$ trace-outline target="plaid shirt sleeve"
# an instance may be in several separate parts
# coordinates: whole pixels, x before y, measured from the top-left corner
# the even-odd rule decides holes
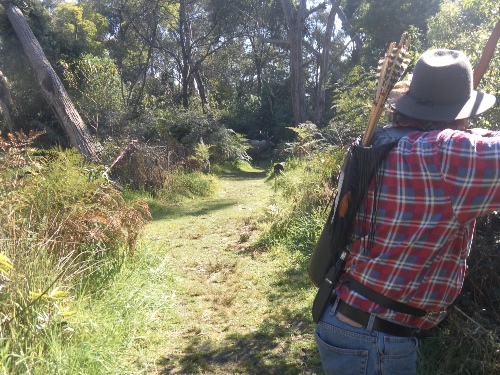
[[[448,130],[442,132],[439,136],[440,145],[439,149],[442,174],[458,221],[464,223],[494,211],[499,208],[500,187],[500,156],[499,137],[486,138]]]
[[[466,260],[469,253],[476,218],[500,208],[500,136],[487,137],[449,129],[444,131],[424,132],[414,132],[402,138],[385,162],[377,205],[374,207],[374,187],[372,183],[358,213],[355,223],[355,240],[351,246],[351,253],[346,265],[347,273],[353,278],[374,290],[400,302],[429,311],[428,315],[421,318],[394,312],[367,300],[353,291],[342,285],[337,288],[337,293],[342,300],[364,311],[372,312],[385,319],[425,329],[433,327],[445,317],[445,310],[453,302],[460,292],[466,272]],[[369,230],[374,230],[374,242],[368,246],[366,239]]]

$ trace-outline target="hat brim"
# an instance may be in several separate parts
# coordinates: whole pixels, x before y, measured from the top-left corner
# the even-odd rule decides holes
[[[448,105],[444,104],[434,105],[431,103],[419,102],[412,98],[411,93],[408,92],[401,96],[390,102],[391,107],[397,111],[407,116],[417,119],[435,121],[449,121],[468,118],[481,113],[492,107],[495,103],[496,97],[493,95],[473,90],[470,97],[465,103],[451,104]]]

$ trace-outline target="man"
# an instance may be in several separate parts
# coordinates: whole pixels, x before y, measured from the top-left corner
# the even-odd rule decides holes
[[[476,218],[500,209],[500,134],[485,138],[479,131],[466,131],[467,118],[483,112],[494,105],[495,96],[472,90],[472,68],[464,53],[452,50],[437,49],[425,52],[416,63],[408,90],[391,101],[395,122],[374,135],[372,145],[384,143],[383,134],[395,129],[404,134],[387,156],[376,178],[371,182],[354,221],[354,229],[344,273],[336,287],[335,295],[324,310],[316,329],[316,338],[325,374],[416,374],[417,343],[416,332],[436,326],[443,318],[462,288]]]

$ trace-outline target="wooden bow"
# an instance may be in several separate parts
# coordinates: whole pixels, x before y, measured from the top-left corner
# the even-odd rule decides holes
[[[384,108],[385,103],[389,94],[394,86],[402,76],[408,65],[409,61],[406,57],[411,38],[404,32],[398,46],[394,41],[390,45],[388,51],[385,57],[379,61],[379,77],[375,96],[362,141],[362,146],[368,146],[372,137]]]
[[[486,44],[478,64],[474,70],[473,77],[473,87],[475,90],[478,86],[483,76],[487,70],[490,62],[492,58],[497,44],[500,37],[500,20],[498,20]]]

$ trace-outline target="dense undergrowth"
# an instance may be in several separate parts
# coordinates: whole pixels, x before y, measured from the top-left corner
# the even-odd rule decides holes
[[[136,194],[124,194],[107,177],[102,168],[88,163],[74,150],[42,150],[30,146],[39,134],[33,133],[29,135],[19,133],[0,139],[0,310],[0,372],[8,374],[31,373],[33,369],[50,368],[50,358],[54,355],[55,341],[62,348],[70,343],[76,331],[71,321],[76,306],[81,299],[97,296],[105,290],[108,283],[119,270],[124,260],[134,254],[139,233],[147,221],[152,219],[148,204]],[[182,195],[210,192],[211,180],[202,178],[197,174],[175,172],[157,193],[169,200]]]
[[[1,322],[0,360],[2,373],[27,373],[46,358],[49,337],[57,337],[63,342],[71,335],[72,329],[68,324],[68,318],[74,313],[73,300],[83,293],[95,293],[105,285],[105,280],[117,270],[125,254],[133,254],[139,231],[150,216],[148,206],[143,202],[137,201],[134,206],[126,203],[121,194],[104,176],[82,160],[81,156],[74,151],[32,149],[30,145],[37,136],[34,132],[27,136],[20,132],[1,140],[0,177],[2,181],[0,193],[0,252],[9,262],[9,272],[4,274],[0,282],[1,294],[0,314]]]

